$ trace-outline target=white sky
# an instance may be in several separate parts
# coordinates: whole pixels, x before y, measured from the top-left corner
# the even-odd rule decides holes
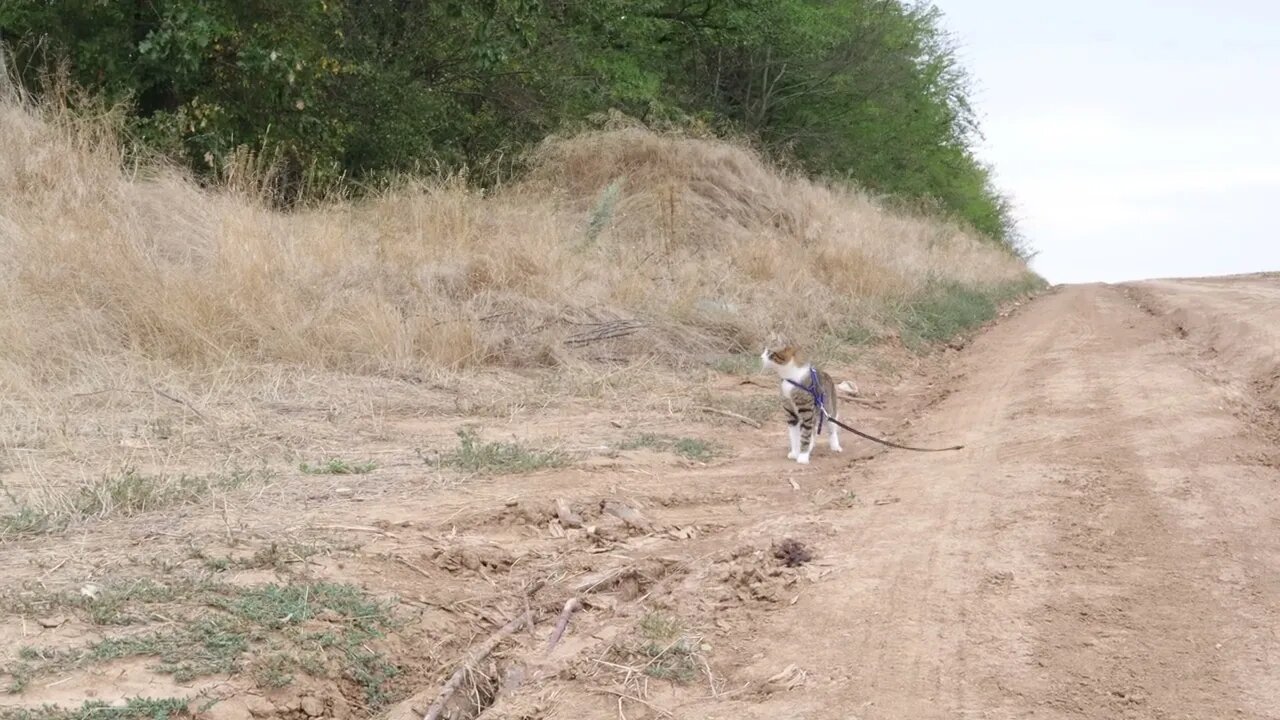
[[[961,55],[977,86],[975,100],[986,139],[979,156],[994,165],[1000,188],[1014,198],[1022,230],[1040,254],[1032,265],[1051,282],[1109,281],[1280,270],[1280,138],[1280,3],[1263,0],[1073,0],[1064,3],[1027,0],[934,0],[961,47]]]

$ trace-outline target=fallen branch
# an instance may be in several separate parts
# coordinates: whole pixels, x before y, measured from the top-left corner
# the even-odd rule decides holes
[[[203,420],[206,417],[189,402],[183,399],[174,396],[152,385],[151,389],[158,395],[171,401],[185,406],[193,412],[197,416]]]
[[[762,423],[746,416],[730,411],[708,406],[695,406],[694,409],[704,412],[718,415],[738,420],[746,424],[756,428],[762,427]]]
[[[550,653],[558,643],[567,629],[571,617],[573,613],[582,607],[582,603],[575,597],[567,601],[561,613],[549,640],[546,652]]]
[[[183,399],[174,396],[154,386],[149,386],[150,392],[143,390],[135,390],[123,388],[108,388],[95,391],[80,393],[73,393],[70,397],[89,397],[108,393],[117,392],[129,394],[155,394],[172,402],[185,406],[201,419],[206,419],[204,415],[189,402]]]
[[[438,720],[446,704],[458,690],[470,670],[486,657],[504,640],[522,629],[530,620],[530,614],[522,614],[510,621],[469,653],[467,657],[443,686],[440,693],[424,715],[423,720]]]

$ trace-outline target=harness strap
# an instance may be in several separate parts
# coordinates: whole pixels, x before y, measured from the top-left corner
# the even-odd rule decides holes
[[[815,435],[821,435],[824,422],[830,415],[825,407],[825,398],[822,392],[816,368],[811,366],[810,370],[811,386],[806,386],[796,382],[788,378],[787,381],[794,386],[808,392],[814,399],[818,412],[817,427],[816,425]]]

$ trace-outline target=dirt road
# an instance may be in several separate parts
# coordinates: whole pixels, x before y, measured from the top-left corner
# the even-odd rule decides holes
[[[786,434],[772,403],[773,382],[718,374],[702,399],[672,411],[678,397],[587,401],[509,412],[502,430],[530,443],[553,436],[579,439],[572,465],[509,474],[424,477],[412,447],[451,439],[468,410],[408,411],[402,387],[383,409],[334,420],[332,407],[280,406],[279,434],[380,459],[368,480],[290,476],[215,509],[154,513],[0,545],[7,586],[29,588],[6,605],[0,642],[35,647],[7,664],[15,691],[0,706],[122,700],[129,695],[202,697],[191,709],[205,718],[420,716],[468,651],[514,617],[535,621],[475,666],[445,718],[832,718],[1280,718],[1280,277],[1258,277],[1060,288],[1021,308],[959,351],[929,361],[927,371],[855,376],[864,397],[845,402],[847,421],[916,444],[966,443],[965,451],[932,455],[887,451],[847,437],[838,457],[819,447],[809,467],[785,461]],[[155,663],[188,661],[174,642],[94,665],[75,652],[123,632],[158,637],[214,606],[234,609],[266,582],[304,588],[343,582],[399,601],[385,640],[361,640],[363,673],[336,669],[332,652],[304,666],[286,615],[254,631],[223,664],[179,676]],[[120,597],[132,628],[116,628],[83,600],[63,606],[39,592],[152,576],[167,590]],[[762,400],[770,420],[758,430],[728,416],[693,412],[697,403],[748,410]],[[557,610],[572,596],[585,602],[554,651],[545,650]],[[789,568],[772,553],[786,538],[802,542],[813,559]],[[644,515],[629,525],[603,507],[617,503]],[[371,656],[399,667],[370,681]],[[585,524],[555,517],[560,498]],[[321,620],[336,629],[346,605]],[[697,438],[714,442],[720,451],[704,454]],[[39,619],[58,611],[58,626]]]
[[[831,534],[822,554],[834,571],[801,593],[798,603],[778,613],[746,643],[760,649],[759,672],[791,662],[809,671],[806,691],[775,696],[767,702],[711,703],[686,717],[926,718],[1111,717],[1190,718],[1280,718],[1280,505],[1276,415],[1262,405],[1280,362],[1280,278],[1209,282],[1153,282],[1128,291],[1112,287],[1070,287],[1048,296],[976,341],[956,369],[950,396],[928,413],[912,438],[960,438],[970,449],[954,455],[891,454],[861,466],[848,483],[860,495],[901,499],[869,511],[822,514]]]

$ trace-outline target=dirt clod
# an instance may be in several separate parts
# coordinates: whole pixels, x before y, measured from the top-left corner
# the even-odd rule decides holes
[[[804,544],[788,537],[780,543],[773,546],[773,556],[781,561],[788,567],[797,567],[805,564],[812,560],[812,554]]]
[[[325,710],[325,704],[317,698],[313,697],[307,697],[302,699],[301,704],[302,711],[309,717],[317,717],[323,715]]]

